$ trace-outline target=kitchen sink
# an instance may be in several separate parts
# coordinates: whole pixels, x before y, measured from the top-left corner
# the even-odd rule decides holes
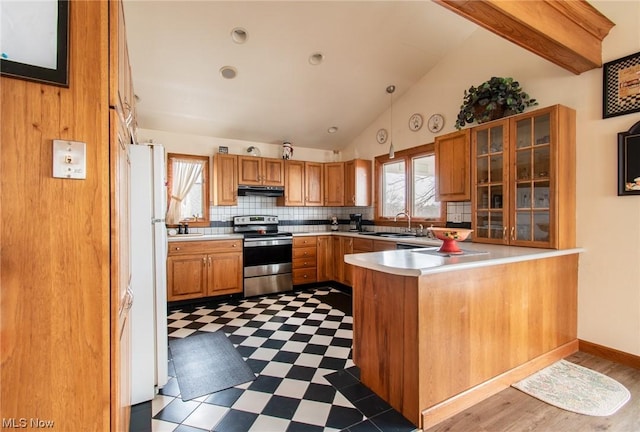
[[[365,235],[381,237],[394,238],[399,238],[416,237],[418,236],[414,233],[410,233],[386,232],[362,232],[358,233],[361,235]]]

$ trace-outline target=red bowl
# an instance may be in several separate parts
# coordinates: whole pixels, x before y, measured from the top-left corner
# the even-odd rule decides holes
[[[470,229],[454,228],[447,228],[429,227],[428,230],[432,232],[437,239],[444,240],[453,240],[462,241],[468,238],[468,236],[474,231]]]

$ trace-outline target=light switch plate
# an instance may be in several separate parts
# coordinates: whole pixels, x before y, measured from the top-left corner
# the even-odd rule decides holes
[[[53,140],[53,177],[57,178],[78,179],[86,179],[86,143],[82,142],[61,140]]]

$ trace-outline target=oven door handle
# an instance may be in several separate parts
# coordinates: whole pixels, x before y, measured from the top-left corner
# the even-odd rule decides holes
[[[271,246],[292,245],[292,239],[284,239],[281,238],[277,239],[264,239],[256,240],[244,241],[244,248]]]

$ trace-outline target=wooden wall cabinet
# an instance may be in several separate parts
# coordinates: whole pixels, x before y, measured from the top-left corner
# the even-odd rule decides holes
[[[284,196],[277,199],[277,204],[283,206],[320,206],[324,205],[323,180],[323,163],[286,160],[284,165],[285,175],[285,187]]]
[[[324,197],[325,195],[324,204],[326,206],[345,206],[345,162],[336,162],[334,163],[324,163]]]
[[[284,160],[272,158],[264,158],[249,156],[238,156],[238,185],[245,185],[283,186],[285,182]]]
[[[306,236],[302,237],[294,237],[292,253],[293,257],[292,263],[293,285],[312,283],[317,281],[317,240],[315,236]]]
[[[238,173],[238,156],[229,154],[215,154],[213,160],[213,205],[221,205],[228,206],[237,205]]]
[[[175,301],[238,293],[243,292],[242,240],[201,241],[175,242],[170,242],[167,261],[167,287],[168,301]]]
[[[357,159],[345,162],[345,206],[371,206],[371,201],[372,163],[370,160]]]
[[[468,201],[471,199],[470,164],[470,129],[455,132],[441,136],[435,138],[436,184],[436,190],[437,200],[442,202],[451,201]]]
[[[472,194],[472,218],[473,238],[475,242],[559,249],[575,247],[575,193],[576,189],[575,144],[575,111],[560,105],[556,105],[471,128],[473,189]]]
[[[109,38],[111,43],[109,53],[109,122],[111,147],[110,154],[111,230],[112,251],[111,284],[112,309],[111,314],[111,415],[112,429],[125,430],[129,428],[131,397],[131,310],[133,298],[130,282],[131,278],[130,237],[130,172],[129,143],[135,142],[135,102],[131,69],[128,54],[123,6],[121,1],[109,2]]]
[[[130,418],[131,390],[131,311],[133,298],[130,283],[131,279],[130,234],[130,190],[131,174],[129,152],[129,131],[124,122],[114,109],[110,109],[110,135],[116,140],[116,144],[110,152],[112,204],[112,275],[111,283],[112,297],[112,342],[111,346],[112,354],[112,422],[120,427],[127,426]]]
[[[332,236],[326,235],[317,236],[317,281],[320,282],[334,280],[333,244],[332,240]]]
[[[323,182],[324,176],[324,168],[322,163],[310,162],[305,162],[305,180],[304,185],[305,195],[304,206],[324,206],[324,186]]]

